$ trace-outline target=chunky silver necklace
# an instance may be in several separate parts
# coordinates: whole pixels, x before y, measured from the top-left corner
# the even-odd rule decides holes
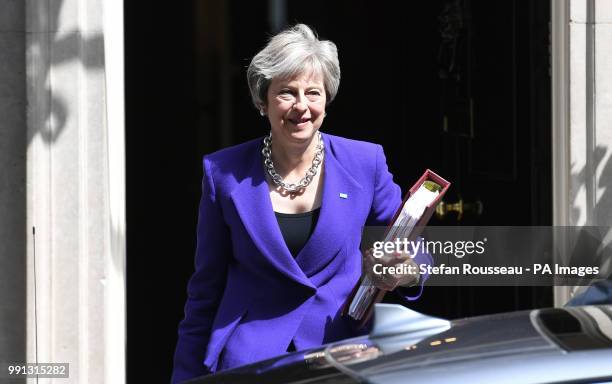
[[[270,130],[270,134],[263,139],[264,146],[261,152],[264,159],[264,166],[274,183],[289,193],[296,193],[306,188],[312,181],[318,170],[323,158],[324,149],[324,145],[322,140],[320,131],[318,131],[318,143],[316,147],[316,151],[310,168],[306,172],[305,176],[298,183],[285,183],[282,178],[275,169],[271,156],[272,132]]]

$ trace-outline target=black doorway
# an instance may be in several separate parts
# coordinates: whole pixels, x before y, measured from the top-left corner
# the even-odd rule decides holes
[[[323,130],[330,133],[379,143],[385,148],[388,163],[397,183],[406,189],[425,168],[432,168],[455,183],[446,200],[482,201],[484,209],[480,216],[466,214],[460,223],[451,215],[436,224],[519,225],[547,225],[551,224],[550,137],[550,87],[548,42],[549,0],[491,2],[480,0],[409,2],[315,1],[303,4],[287,1],[285,11],[276,14],[289,23],[302,22],[313,26],[322,38],[333,40],[339,47],[342,81],[337,100],[330,106]],[[250,103],[244,72],[250,57],[262,46],[271,32],[270,1],[195,0],[168,4],[125,2],[126,49],[126,82],[127,224],[128,382],[168,382],[176,338],[176,327],[182,316],[186,283],[192,271],[202,154],[265,134],[267,125]],[[497,289],[429,287],[414,308],[439,316],[456,317],[552,305],[552,290],[528,288]],[[479,193],[493,183],[498,194]],[[448,35],[456,32],[454,47],[448,44]],[[455,74],[449,67],[449,57],[453,57]],[[420,143],[435,145],[433,151]]]

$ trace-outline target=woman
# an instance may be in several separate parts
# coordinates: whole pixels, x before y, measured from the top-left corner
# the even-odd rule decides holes
[[[324,134],[319,131],[325,117],[325,110],[338,91],[340,72],[336,47],[332,42],[318,40],[310,28],[300,24],[273,37],[265,48],[252,59],[247,74],[253,104],[269,121],[271,130],[264,140],[258,139],[205,156],[203,161],[204,173],[198,223],[195,271],[189,283],[184,321],[180,322],[173,377],[174,382],[276,356],[289,350],[309,348],[362,333],[340,311],[361,274],[362,257],[359,250],[361,230],[364,225],[387,225],[401,202],[401,190],[393,181],[380,146]],[[376,279],[378,286],[389,291],[399,285],[414,285],[419,276],[403,275]]]

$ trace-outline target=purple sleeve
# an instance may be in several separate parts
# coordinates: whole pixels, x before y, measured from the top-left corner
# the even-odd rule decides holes
[[[393,180],[393,176],[388,170],[384,153],[381,146],[377,144],[375,182],[373,199],[370,212],[365,225],[378,226],[386,226],[392,219],[395,213],[400,206],[402,201],[401,189]]]
[[[409,301],[414,301],[420,298],[422,294],[424,287],[424,283],[429,277],[429,273],[425,273],[420,275],[419,281],[416,287],[400,287],[396,288],[395,292],[405,299]],[[423,250],[420,250],[414,258],[415,263],[420,267],[421,265],[425,265],[434,266],[433,258],[430,254]],[[419,241],[422,241],[423,239],[419,237]]]
[[[202,182],[202,192],[199,209],[197,229],[197,242],[195,260],[195,271],[189,281],[187,288],[187,300],[185,306],[185,315],[178,328],[178,339],[174,359],[172,383],[176,383],[209,373],[203,362],[217,308],[225,287],[227,266],[230,253],[229,244],[230,244],[229,231],[223,219],[220,207],[216,199],[214,184],[208,160],[203,158],[204,174]]]

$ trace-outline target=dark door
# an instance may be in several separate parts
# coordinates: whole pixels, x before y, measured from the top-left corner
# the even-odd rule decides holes
[[[437,19],[438,30],[437,81],[439,104],[438,121],[434,128],[419,131],[420,140],[436,150],[434,156],[421,152],[423,166],[439,167],[439,171],[454,184],[445,199],[445,216],[432,219],[432,225],[551,225],[551,206],[550,83],[548,41],[549,1],[530,2],[509,0],[496,2],[462,0],[442,2]],[[548,287],[429,287],[422,298],[413,307],[447,317],[459,317],[552,305],[552,288]]]

